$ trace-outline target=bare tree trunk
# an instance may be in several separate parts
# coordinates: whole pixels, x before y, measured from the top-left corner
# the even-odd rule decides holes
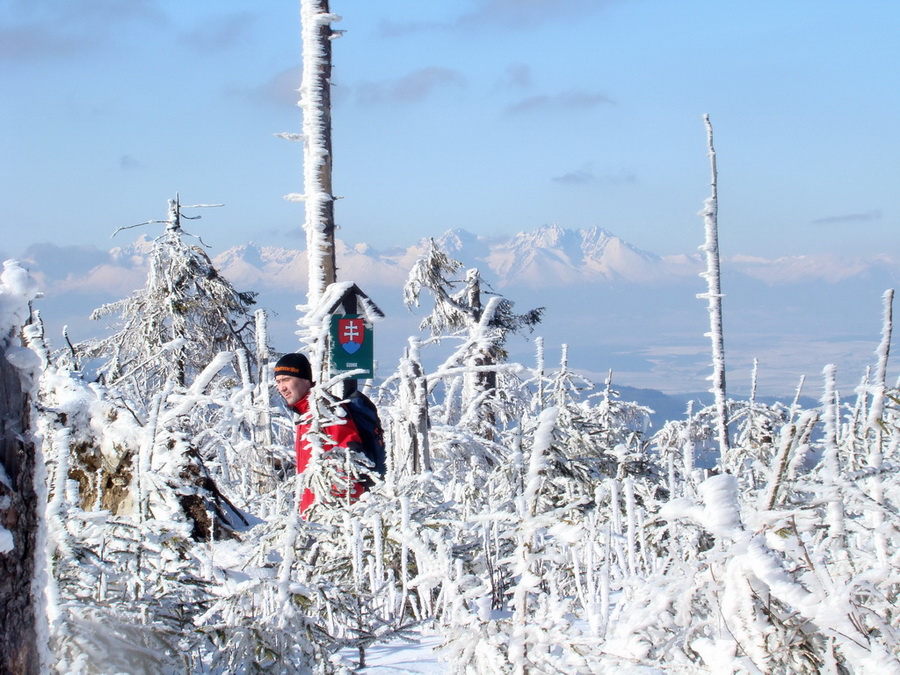
[[[727,410],[722,313],[722,303],[717,226],[717,179],[716,158],[713,142],[713,131],[708,115],[704,115],[708,141],[708,152],[711,168],[711,196],[706,200],[704,208],[701,212],[705,219],[706,231],[706,242],[700,249],[706,253],[707,270],[700,275],[706,278],[708,285],[708,292],[697,297],[708,299],[710,320],[710,336],[712,344],[713,369],[711,393],[715,395],[717,411],[717,424],[721,457],[720,462],[725,465],[726,456],[730,446],[727,425]]]
[[[270,390],[273,385],[268,368],[270,357],[268,342],[268,318],[265,310],[260,309],[255,312],[256,330],[256,359],[258,382],[254,396],[260,411],[256,420],[254,432],[254,441],[264,446],[267,457],[274,442],[272,430],[271,417],[268,403]]]
[[[338,34],[331,29],[331,22],[340,18],[329,13],[329,0],[302,0],[301,15],[303,50],[303,68],[300,103],[303,113],[304,155],[304,196],[306,212],[305,228],[309,263],[309,277],[308,300],[310,306],[315,306],[327,286],[336,280],[334,202],[332,191],[332,156],[330,82],[332,66],[332,41]]]
[[[0,340],[0,444],[0,673],[37,674],[41,668],[38,636],[44,632],[39,630],[36,601],[33,589],[39,540],[39,516],[40,500],[35,487],[36,450],[29,431],[31,405],[28,394],[23,389],[19,371],[6,359],[10,339]]]
[[[410,337],[410,347],[403,365],[404,384],[401,393],[401,400],[404,404],[403,408],[409,416],[406,425],[408,440],[407,455],[405,464],[413,474],[432,470],[429,432],[428,409],[428,387],[420,357],[420,342]]]

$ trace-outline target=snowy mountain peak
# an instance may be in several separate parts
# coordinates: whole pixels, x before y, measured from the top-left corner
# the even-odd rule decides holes
[[[525,251],[533,249],[558,249],[571,251],[580,249],[580,237],[578,231],[568,230],[554,223],[550,225],[545,225],[531,232],[521,232],[516,235],[509,245],[517,249]]]
[[[251,242],[250,243],[238,245],[216,256],[216,264],[223,268],[227,268],[237,263],[243,263],[261,267],[264,263],[262,249],[257,245]]]
[[[597,226],[584,230],[579,230],[582,237],[581,247],[584,251],[591,254],[601,252],[611,241],[623,241],[608,231]]]
[[[530,233],[520,233],[516,236],[516,240],[524,242],[529,242],[534,245],[541,248],[551,248],[560,246],[563,241],[571,232],[557,224],[554,223],[550,225],[545,225]]]
[[[456,228],[447,231],[435,239],[435,243],[444,251],[451,253],[463,250],[479,242],[479,236],[460,228]]]
[[[569,230],[554,223],[528,233],[519,233],[510,241],[493,247],[489,261],[491,269],[500,277],[502,285],[519,284],[535,287],[601,280],[653,278],[657,276],[658,257],[637,249],[605,230],[596,226],[585,230]]]

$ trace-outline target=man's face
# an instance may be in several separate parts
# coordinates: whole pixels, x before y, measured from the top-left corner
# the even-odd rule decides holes
[[[286,375],[278,375],[275,379],[276,386],[280,395],[285,399],[286,403],[291,407],[307,395],[312,386],[312,382],[309,380]]]

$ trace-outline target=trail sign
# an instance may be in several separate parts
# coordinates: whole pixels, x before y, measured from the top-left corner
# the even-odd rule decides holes
[[[331,321],[331,369],[334,375],[360,369],[366,371],[353,376],[353,379],[371,379],[374,375],[374,359],[373,336],[371,327],[363,316],[356,314],[333,314]]]
[[[374,379],[374,347],[372,323],[384,318],[384,314],[354,282],[342,282],[329,284],[321,301],[323,310],[331,316],[330,332],[328,342],[329,369],[332,376],[340,375],[355,371],[363,371],[343,378],[343,396],[348,399],[357,388],[357,379]]]

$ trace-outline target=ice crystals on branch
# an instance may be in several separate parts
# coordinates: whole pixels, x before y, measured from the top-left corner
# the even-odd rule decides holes
[[[304,191],[302,199],[306,204],[306,220],[304,226],[306,232],[310,279],[308,298],[310,305],[316,304],[327,283],[333,279],[326,279],[325,270],[332,268],[325,258],[333,257],[333,241],[329,241],[327,230],[331,227],[330,209],[333,198],[330,183],[330,83],[326,80],[331,66],[324,42],[319,38],[324,30],[330,39],[334,37],[329,24],[341,20],[338,15],[323,11],[326,4],[318,0],[311,0],[301,3],[302,58],[303,62],[299,105],[303,112],[304,164]],[[300,195],[292,194],[287,197],[292,201],[300,201]]]

